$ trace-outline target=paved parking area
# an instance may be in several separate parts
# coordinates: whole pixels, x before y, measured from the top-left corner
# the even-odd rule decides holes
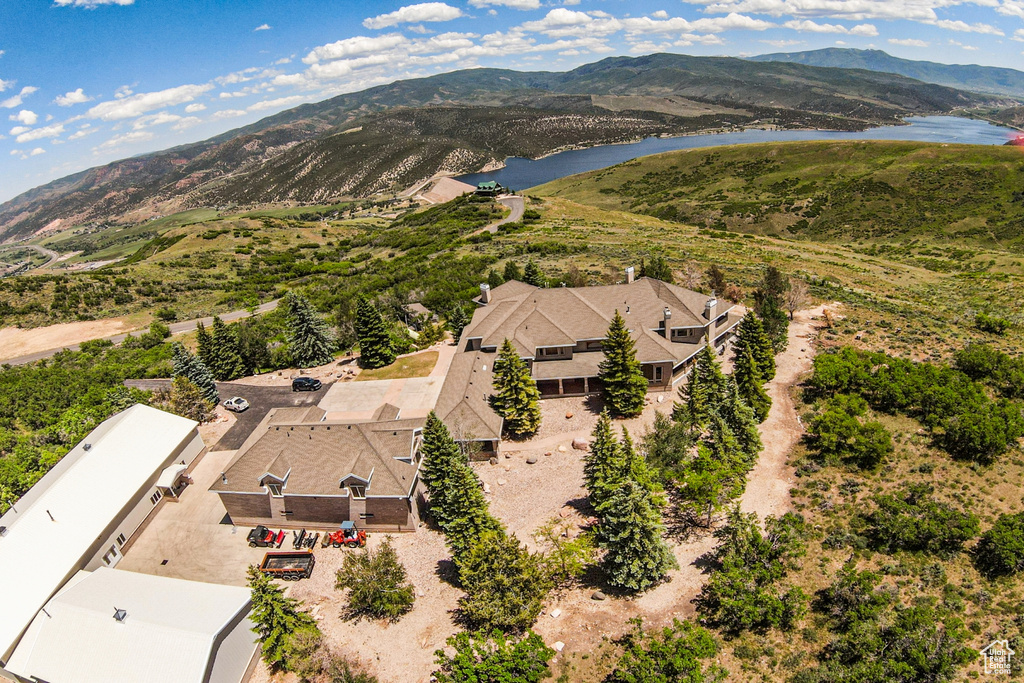
[[[326,384],[317,392],[292,392],[290,387],[260,386],[231,382],[217,384],[222,401],[238,395],[250,402],[250,408],[243,412],[236,414],[236,422],[211,450],[237,450],[271,409],[316,404],[328,394],[332,385]]]
[[[385,403],[397,406],[401,410],[400,418],[425,417],[435,405],[444,380],[443,375],[418,378],[356,382],[337,382],[331,385],[319,403],[319,407],[326,411],[328,420],[370,420],[378,408]]]

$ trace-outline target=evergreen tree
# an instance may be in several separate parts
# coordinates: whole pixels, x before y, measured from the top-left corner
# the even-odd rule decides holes
[[[294,363],[300,367],[313,367],[323,365],[332,361],[336,342],[334,335],[322,317],[318,315],[306,298],[294,293],[288,293],[283,300],[288,317],[289,349]]]
[[[789,319],[785,309],[784,297],[791,285],[787,278],[775,266],[769,266],[766,270],[758,287],[754,292],[755,310],[760,318],[765,332],[771,341],[775,353],[783,352],[788,344],[788,331]]]
[[[234,330],[238,339],[238,352],[241,357],[245,375],[251,375],[271,366],[271,357],[269,352],[266,325],[261,319],[249,319],[236,324]]]
[[[706,426],[712,414],[721,404],[725,396],[727,383],[711,345],[705,345],[698,354],[693,368],[686,383],[679,391],[681,402],[676,404],[673,415],[675,420],[685,424],[693,430],[700,431]]]
[[[625,469],[625,461],[621,447],[612,430],[610,417],[607,411],[603,411],[592,433],[590,448],[583,458],[585,483],[591,505],[596,510],[601,509],[613,490],[616,483]]]
[[[226,325],[219,317],[215,316],[213,320],[213,332],[211,340],[210,360],[207,364],[217,381],[229,381],[245,375],[245,370],[243,362],[238,350],[238,341],[233,330]]]
[[[390,536],[386,536],[384,541],[376,551],[368,549],[361,552],[346,552],[342,567],[337,571],[335,588],[339,590],[348,589],[348,611],[351,616],[365,616],[394,622],[412,608],[415,600],[415,589],[407,580],[407,572],[399,560]]]
[[[491,289],[494,289],[505,283],[505,279],[502,274],[493,269],[488,272],[487,279],[487,283]]]
[[[733,375],[733,383],[743,401],[751,408],[758,423],[763,423],[768,416],[772,401],[765,390],[761,380],[761,373],[749,347],[739,352],[735,361]]]
[[[499,355],[493,365],[493,384],[496,394],[492,400],[495,411],[505,419],[504,426],[512,435],[519,437],[535,433],[540,426],[541,416],[539,401],[540,394],[526,364],[521,358],[510,340],[506,338],[501,347]]]
[[[469,627],[476,631],[489,632],[494,629],[516,633],[523,632],[534,623],[543,606],[543,601],[553,585],[538,554],[530,553],[515,537],[507,535],[502,530],[493,530],[483,533],[464,557],[459,567],[460,582],[466,594],[460,600],[460,615]]]
[[[650,263],[641,261],[640,276],[659,280],[668,283],[673,283],[673,275],[670,267],[662,255],[651,256]]]
[[[771,381],[776,375],[775,353],[771,340],[766,333],[760,319],[754,311],[748,311],[741,320],[737,328],[737,332],[733,345],[735,354],[734,359],[738,359],[744,350],[749,349],[760,373],[762,382]]]
[[[197,325],[197,355],[201,361],[209,367],[212,367],[213,355],[213,339],[210,333],[201,321]]]
[[[510,260],[505,263],[503,273],[503,277],[506,282],[514,280],[523,281],[523,272],[515,261]]]
[[[627,479],[619,485],[608,500],[599,527],[600,541],[606,552],[601,563],[612,587],[633,592],[644,591],[661,581],[669,570],[678,567],[674,556],[662,537],[664,528],[651,492],[636,482]]]
[[[286,668],[287,664],[286,658],[290,638],[300,630],[317,628],[311,616],[299,609],[299,601],[286,597],[282,589],[274,584],[271,579],[255,566],[250,566],[247,573],[252,603],[250,618],[254,623],[253,632],[257,634],[262,644],[262,658],[272,668]]]
[[[613,413],[623,417],[632,417],[641,413],[644,406],[648,384],[635,353],[635,345],[621,315],[616,311],[603,344],[604,357],[599,366],[599,376],[602,383],[604,399]]]
[[[449,315],[447,321],[448,328],[452,333],[454,341],[457,343],[461,340],[461,336],[465,327],[469,324],[470,320],[464,308],[460,305],[456,304]]]
[[[174,343],[172,347],[172,378],[184,377],[197,386],[206,400],[214,404],[219,403],[219,395],[212,374],[204,363],[179,343]]]
[[[366,368],[378,368],[390,365],[394,362],[396,355],[391,337],[386,326],[383,318],[377,308],[365,298],[360,298],[358,304],[355,323],[355,327],[360,349],[360,366]]]
[[[731,500],[727,490],[726,478],[723,474],[722,464],[716,461],[707,445],[702,443],[698,445],[697,455],[685,465],[680,476],[678,489],[681,502],[680,508],[688,516],[691,523],[705,527],[710,527],[716,514]]]
[[[738,442],[740,448],[746,455],[751,467],[754,463],[763,446],[757,426],[758,423],[753,410],[744,402],[734,381],[729,381],[726,398],[721,407],[719,412]]]
[[[456,565],[461,565],[465,555],[482,536],[485,532],[492,531],[504,532],[501,523],[489,513],[487,500],[484,495],[481,483],[475,472],[468,463],[460,463],[454,467],[448,480],[450,487],[444,502],[445,507],[436,515]]]
[[[546,278],[532,259],[526,264],[523,272],[522,281],[530,285],[538,287],[546,287]]]
[[[627,429],[623,427],[620,445],[622,468],[619,480],[631,479],[650,491],[654,492],[658,489],[653,472],[643,455],[635,447],[632,439]]]
[[[421,458],[420,477],[430,496],[431,509],[440,526],[441,520],[437,518],[439,514],[443,515],[448,507],[447,503],[451,487],[450,476],[457,466],[467,462],[467,458],[451,436],[449,430],[432,410],[428,415],[424,428],[420,452]]]
[[[170,412],[183,417],[202,423],[210,422],[215,416],[214,410],[215,405],[206,399],[198,387],[185,376],[179,376],[173,380],[170,393]]]

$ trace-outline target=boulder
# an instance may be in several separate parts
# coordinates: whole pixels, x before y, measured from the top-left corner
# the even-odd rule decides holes
[[[568,421],[568,419],[572,419],[574,415],[572,412],[567,412],[565,415],[565,417]]]
[[[561,614],[562,613],[560,609],[556,608],[550,613],[550,617],[553,618],[558,618]]]
[[[602,591],[598,590],[592,594],[591,599],[597,601],[602,601],[606,599],[606,595]]]
[[[533,456],[531,456],[526,459],[526,463],[529,464],[536,464],[538,461],[537,457]]]
[[[485,482],[483,485],[483,490],[485,494],[489,494],[491,493],[491,489],[489,484]]]
[[[497,482],[497,483],[499,486],[503,486],[507,484],[506,480],[502,479],[498,479]]]
[[[553,453],[549,451],[544,453],[545,456],[550,457],[552,454]]]
[[[562,652],[565,646],[564,642],[558,641],[554,643],[553,647],[556,651],[557,652]]]
[[[558,452],[567,452],[568,449],[567,449],[565,445],[561,445],[557,447]]]
[[[584,439],[577,438],[572,440],[572,447],[576,450],[580,450],[584,451],[589,450],[590,444],[588,440]]]
[[[493,457],[489,459],[489,463],[492,465],[497,465],[498,463],[498,459],[495,457]]]

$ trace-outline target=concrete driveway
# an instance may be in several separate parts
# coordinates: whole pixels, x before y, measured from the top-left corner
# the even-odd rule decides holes
[[[443,375],[417,378],[355,382],[335,382],[319,402],[319,406],[327,413],[326,420],[338,420],[369,421],[379,407],[386,403],[400,408],[400,418],[426,417],[435,405],[444,380]]]

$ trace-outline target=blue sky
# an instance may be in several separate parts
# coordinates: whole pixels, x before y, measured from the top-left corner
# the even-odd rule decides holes
[[[446,0],[442,2],[359,2],[352,0],[0,0],[0,201],[55,178],[121,158],[209,137],[296,105],[400,79],[477,66],[496,66],[527,70],[564,70],[612,55],[635,55],[661,51],[691,54],[738,56],[839,46],[882,49],[905,58],[1021,68],[1024,63],[1024,0],[513,0]]]

